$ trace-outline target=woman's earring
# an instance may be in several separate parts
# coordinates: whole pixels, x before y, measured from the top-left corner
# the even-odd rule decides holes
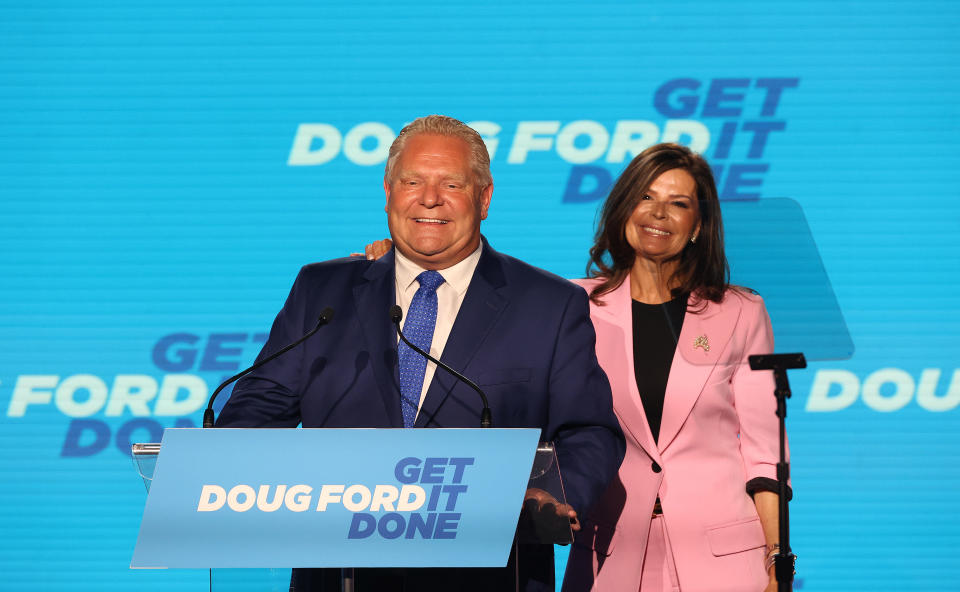
[[[696,242],[697,236],[695,233],[690,239],[690,243],[692,244]]]

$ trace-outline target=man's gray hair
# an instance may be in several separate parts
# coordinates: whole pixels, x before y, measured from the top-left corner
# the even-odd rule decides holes
[[[414,120],[402,129],[392,144],[390,148],[385,170],[385,178],[389,184],[393,181],[392,175],[394,167],[409,138],[419,134],[429,134],[459,138],[464,140],[470,148],[470,164],[478,184],[482,190],[492,184],[492,176],[490,170],[490,158],[485,144],[479,133],[462,122],[454,118],[442,115],[431,115]]]

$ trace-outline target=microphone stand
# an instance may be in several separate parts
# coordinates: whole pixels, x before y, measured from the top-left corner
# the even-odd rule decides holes
[[[779,460],[777,467],[779,518],[779,552],[774,556],[775,576],[778,583],[778,592],[792,592],[796,556],[792,552],[789,541],[789,513],[787,495],[787,482],[789,478],[789,464],[786,459],[785,423],[786,415],[786,399],[792,395],[786,371],[790,369],[807,368],[806,360],[802,353],[786,354],[752,355],[748,357],[751,370],[773,370],[775,381],[774,395],[777,399],[777,407],[776,414],[779,419]]]
[[[207,407],[204,412],[202,428],[214,428],[215,420],[213,407],[215,399],[218,395],[225,387],[265,364],[289,351],[316,333],[321,328],[332,320],[334,312],[332,308],[326,307],[321,312],[314,328],[296,341],[288,345],[266,358],[258,362],[246,369],[231,377],[219,385],[209,398]]]

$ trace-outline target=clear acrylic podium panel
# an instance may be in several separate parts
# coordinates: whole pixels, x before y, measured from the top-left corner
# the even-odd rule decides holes
[[[573,532],[568,519],[558,516],[547,506],[538,511],[534,510],[535,503],[527,500],[521,515],[517,535],[517,541],[522,544],[570,544],[573,539]],[[553,442],[542,442],[538,445],[527,490],[535,489],[545,491],[560,504],[566,504],[566,497],[561,476],[561,473]]]
[[[841,360],[850,358],[854,351],[854,345],[804,212],[796,201],[786,198],[765,198],[761,200],[725,201],[721,203],[724,228],[725,249],[731,272],[731,283],[755,290],[763,298],[772,323],[775,341],[775,352],[755,352],[760,353],[802,352],[808,361]],[[678,350],[689,363],[705,364],[702,349],[684,343]]]
[[[233,569],[219,568],[210,570],[210,590],[220,592],[289,592],[291,568],[277,568],[265,569]],[[566,497],[562,482],[561,473],[553,442],[540,442],[537,448],[527,489],[538,489],[546,492],[561,504],[566,504]],[[569,544],[574,537],[570,525],[562,520],[551,520],[548,512],[543,512],[536,518],[521,516],[517,537],[518,542],[525,544]],[[152,481],[160,448],[160,443],[137,443],[132,446],[133,462],[148,492]]]
[[[148,493],[149,491],[155,469],[158,455],[161,447],[160,443],[135,443],[132,447],[132,456],[134,464],[145,486]]]

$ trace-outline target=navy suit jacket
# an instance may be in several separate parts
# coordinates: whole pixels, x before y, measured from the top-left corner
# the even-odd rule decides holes
[[[555,441],[568,502],[583,517],[616,474],[624,453],[624,438],[612,409],[610,386],[595,356],[595,336],[585,291],[572,283],[491,249],[485,240],[481,256],[440,359],[477,382],[489,397],[495,427],[540,427],[542,440]],[[261,359],[297,339],[314,326],[321,310],[330,305],[335,312],[332,322],[298,348],[266,365],[237,383],[216,424],[224,427],[402,427],[397,358],[397,338],[388,313],[395,300],[394,251],[378,260],[342,259],[307,265],[301,270],[260,354]],[[478,427],[481,402],[473,390],[438,368],[429,387],[416,422],[416,427]]]

